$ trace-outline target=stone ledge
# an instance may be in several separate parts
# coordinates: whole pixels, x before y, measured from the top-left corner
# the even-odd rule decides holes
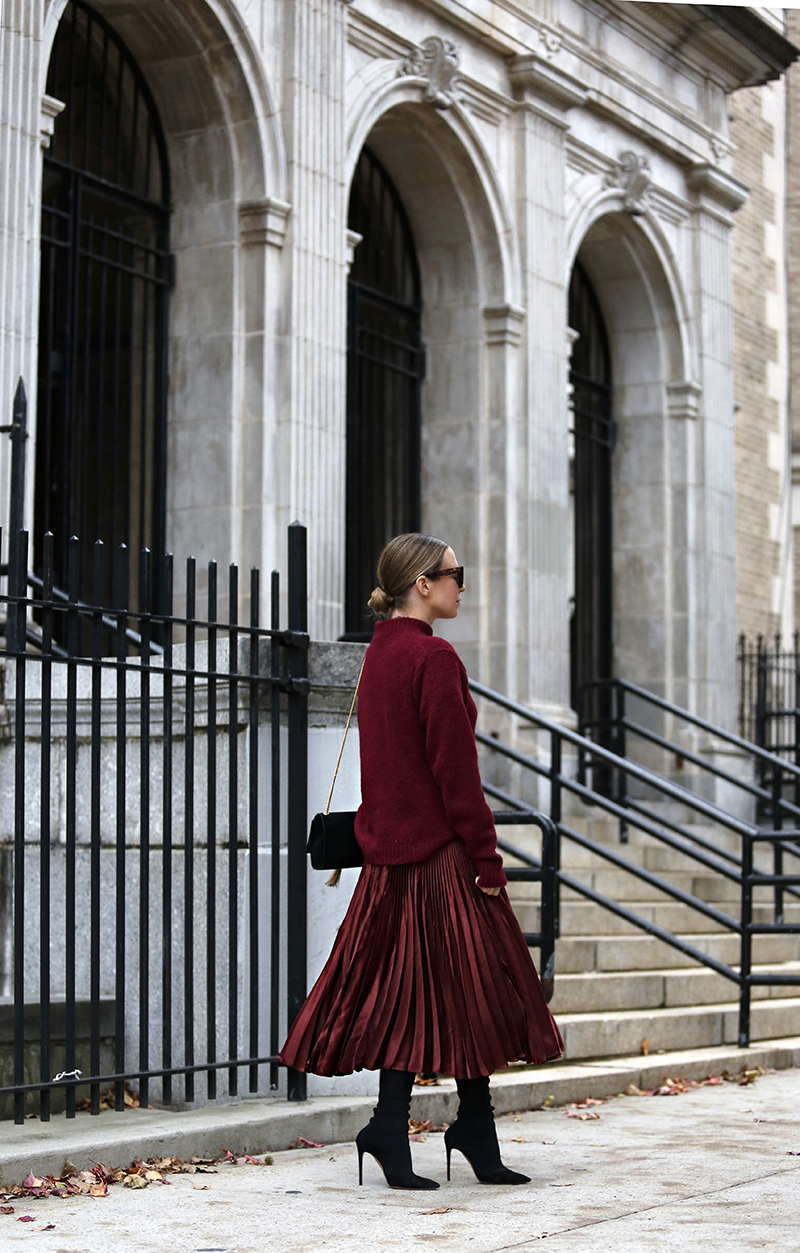
[[[137,1158],[171,1155],[182,1157],[220,1155],[225,1148],[238,1155],[293,1147],[298,1136],[325,1143],[349,1142],[370,1115],[374,1097],[325,1097],[294,1105],[284,1100],[260,1098],[218,1107],[175,1113],[153,1110],[129,1110],[123,1114],[79,1115],[68,1123],[62,1114],[45,1124],[4,1125],[0,1183],[9,1186],[22,1181],[31,1169],[38,1175],[59,1174],[67,1157],[80,1170],[99,1160],[112,1168]],[[645,1058],[639,1055],[501,1072],[492,1079],[494,1109],[498,1114],[541,1108],[548,1097],[555,1106],[590,1097],[609,1097],[625,1091],[631,1083],[643,1089],[659,1086],[666,1077],[705,1078],[726,1069],[733,1074],[744,1068],[788,1069],[800,1065],[800,1036],[753,1045],[749,1050],[721,1047],[672,1052]],[[415,1090],[411,1113],[416,1118],[450,1122],[455,1115],[457,1100],[454,1080],[442,1080],[438,1086]]]

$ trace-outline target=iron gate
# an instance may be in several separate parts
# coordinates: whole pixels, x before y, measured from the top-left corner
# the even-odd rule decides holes
[[[0,924],[9,938],[0,962],[5,1006],[13,1021],[12,1073],[0,1074],[0,1095],[20,1123],[37,1093],[39,1116],[46,1121],[57,1101],[74,1117],[78,1089],[88,1087],[90,1112],[98,1114],[105,1085],[117,1110],[124,1109],[127,1083],[137,1082],[139,1104],[197,1100],[196,1076],[203,1078],[205,1098],[218,1097],[218,1072],[227,1071],[227,1094],[235,1095],[243,1067],[250,1093],[278,1085],[278,1040],[306,997],[307,590],[305,528],[295,522],[288,530],[288,628],[279,628],[280,576],[272,572],[268,626],[261,625],[259,572],[253,568],[246,590],[232,564],[221,582],[214,561],[201,570],[190,556],[175,609],[173,555],[139,554],[138,596],[129,598],[130,553],[123,544],[110,554],[100,541],[90,547],[92,586],[81,587],[82,544],[69,540],[67,589],[54,586],[54,538],[44,535],[42,579],[29,572],[27,533],[15,526],[0,594],[7,618],[0,656],[0,716],[0,784],[7,802],[0,818]],[[19,520],[24,473],[25,405],[21,383],[13,417],[12,519]],[[305,1076],[289,1071],[289,1099],[305,1098]],[[159,574],[163,605],[154,607],[152,589]],[[250,603],[246,621],[238,621],[240,600]]]

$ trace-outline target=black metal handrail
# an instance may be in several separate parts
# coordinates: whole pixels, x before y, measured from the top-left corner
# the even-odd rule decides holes
[[[752,974],[750,945],[754,934],[800,932],[800,925],[783,922],[783,894],[799,895],[800,875],[785,874],[782,863],[783,849],[797,856],[799,830],[767,830],[729,813],[689,789],[567,727],[562,726],[478,682],[470,680],[471,691],[549,735],[550,762],[541,761],[483,732],[477,732],[478,743],[550,782],[550,812],[559,833],[613,865],[661,891],[740,938],[739,970],[717,959],[562,870],[558,864],[557,886],[566,886],[736,984],[739,989],[739,1045],[746,1048],[750,1037],[750,989],[756,984],[787,984],[800,987],[800,975],[772,972]],[[740,886],[741,920],[734,918],[605,845],[573,829],[562,819],[562,799],[565,792],[620,819],[621,824],[633,826]],[[674,820],[650,814],[643,803],[627,796],[625,785],[612,797],[562,770],[563,745],[571,745],[582,762],[601,763],[626,781],[629,777],[706,819],[731,831],[743,841],[740,857]],[[769,925],[752,923],[752,889],[756,886],[774,887],[775,922]],[[653,702],[673,714],[683,716],[721,740],[737,741],[747,750],[757,747],[718,729],[711,724],[655,696]],[[758,841],[770,843],[775,851],[774,874],[753,866],[753,844]],[[525,808],[522,802],[494,784],[485,783],[485,790],[515,811]],[[644,699],[653,695],[631,684],[623,686]],[[664,741],[672,753],[686,755],[679,745]],[[515,857],[530,857],[516,849]],[[557,890],[557,929],[560,909]]]

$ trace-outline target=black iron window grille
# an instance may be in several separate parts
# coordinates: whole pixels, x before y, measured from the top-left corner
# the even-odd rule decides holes
[[[393,535],[418,529],[420,522],[420,411],[424,358],[421,337],[421,296],[419,270],[410,225],[397,191],[380,161],[365,147],[358,162],[351,191],[348,226],[362,237],[355,250],[348,286],[347,465],[346,508],[346,640],[370,639],[372,627],[366,603],[375,584],[375,567],[381,548]]]
[[[75,534],[115,546],[125,542],[131,554],[130,589],[137,589],[139,553],[145,546],[158,553],[165,548],[167,347],[170,190],[166,145],[156,106],[136,61],[110,25],[83,0],[70,0],[58,28],[48,70],[47,92],[66,106],[56,120],[51,148],[44,158],[42,207],[40,317],[33,567],[42,574],[44,533],[53,532],[55,586],[66,587],[69,537]],[[89,544],[82,549],[80,577],[85,585],[92,577]]]

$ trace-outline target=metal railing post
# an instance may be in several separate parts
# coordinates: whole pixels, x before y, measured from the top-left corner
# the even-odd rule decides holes
[[[287,652],[288,709],[287,954],[287,1026],[291,1026],[305,1000],[307,988],[307,861],[306,851],[307,831],[307,650],[299,642],[292,640]],[[307,634],[307,531],[301,523],[295,522],[288,527],[288,625],[290,633]],[[289,1068],[287,1074],[287,1095],[289,1100],[301,1101],[306,1099],[306,1075]]]
[[[781,831],[783,823],[782,802],[782,770],[776,766],[773,771],[773,786],[772,793],[773,821],[772,826],[774,830]],[[784,908],[783,903],[784,895],[782,885],[778,881],[774,885],[774,922],[782,925]],[[783,845],[779,842],[773,842],[773,868],[772,873],[776,876],[783,874]]]
[[[27,399],[23,380],[20,376],[14,398],[12,424],[0,428],[11,437],[11,464],[10,485],[8,591],[10,597],[24,597],[26,590],[27,568],[20,568],[20,552],[19,536],[24,526],[25,459],[25,445],[27,438]],[[11,653],[25,646],[25,623],[27,615],[21,615],[7,605],[6,644]]]
[[[554,984],[555,943],[557,932],[557,903],[558,881],[557,869],[558,851],[558,831],[553,822],[542,819],[542,868],[541,891],[540,930],[541,936],[540,959],[541,980],[546,1001],[551,1000]]]
[[[753,860],[753,840],[748,834],[744,834],[742,846],[741,891],[740,1002],[738,1045],[741,1049],[749,1047],[750,1022],[750,1005],[751,989],[750,982],[752,951],[752,882]]]
[[[625,759],[626,755],[626,697],[624,687],[619,683],[614,683],[612,688],[615,718],[614,722],[615,742],[614,750],[618,757]],[[625,808],[627,796],[627,776],[624,770],[618,769],[615,773],[616,793],[614,800]],[[619,841],[624,844],[628,842],[628,823],[620,817],[619,824]]]
[[[554,908],[554,935],[558,938],[560,926],[560,879],[558,873],[560,869],[560,834],[559,825],[562,819],[562,797],[561,786],[562,750],[561,737],[555,729],[551,734],[550,794],[550,815],[555,828],[555,851],[554,855],[555,879],[553,894]],[[544,895],[544,883],[542,891]]]

